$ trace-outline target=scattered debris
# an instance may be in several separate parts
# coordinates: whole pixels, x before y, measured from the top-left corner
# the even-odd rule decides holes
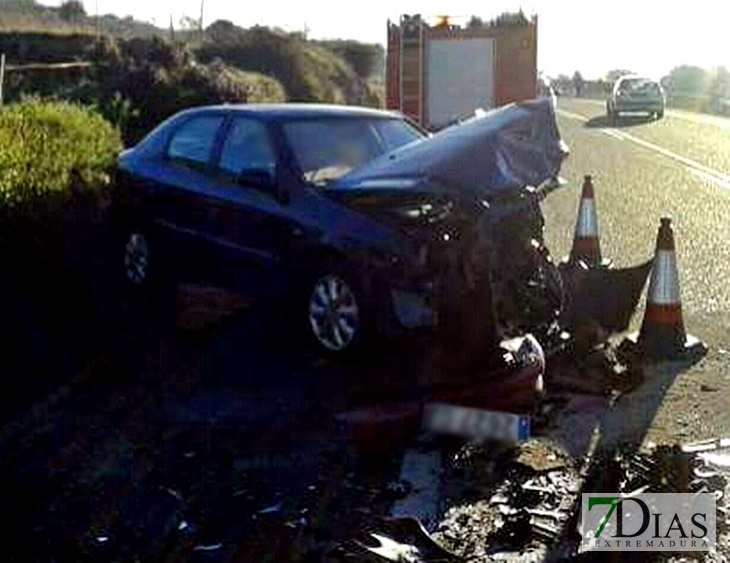
[[[408,481],[404,481],[391,481],[387,483],[383,492],[384,496],[393,500],[399,500],[405,498],[413,489],[412,485]]]
[[[620,348],[609,342],[581,354],[573,347],[569,348],[565,353],[551,358],[548,374],[550,385],[562,390],[592,395],[611,397],[615,398],[631,391],[640,385],[644,379],[644,372],[640,361],[635,355],[627,354]]]
[[[520,556],[539,559],[538,553],[544,553],[560,536],[572,513],[572,502],[579,488],[578,472],[569,456],[547,440],[533,439],[511,450],[495,450],[476,445],[467,446],[454,457],[454,468],[448,478],[453,481],[460,478],[466,482],[462,490],[455,490],[435,535],[437,541],[460,556],[470,559],[479,559]]]
[[[219,543],[208,545],[199,545],[194,547],[193,550],[195,552],[210,552],[219,551],[223,549],[223,544]]]
[[[260,510],[256,513],[262,515],[269,514],[278,513],[282,511],[283,507],[283,501],[278,503],[270,506]]]

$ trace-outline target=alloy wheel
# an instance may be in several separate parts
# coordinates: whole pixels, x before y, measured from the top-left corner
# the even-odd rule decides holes
[[[355,338],[360,327],[360,312],[355,293],[345,280],[335,275],[327,275],[318,279],[314,286],[309,302],[309,321],[314,335],[320,344],[330,351],[339,352],[343,351],[350,346]]]
[[[149,252],[149,246],[147,240],[144,235],[138,232],[132,232],[125,247],[124,260],[125,273],[128,281],[133,284],[140,285],[146,281],[148,276]]]

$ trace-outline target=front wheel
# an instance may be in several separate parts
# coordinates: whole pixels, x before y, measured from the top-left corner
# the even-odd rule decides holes
[[[365,329],[364,316],[364,301],[354,282],[347,276],[339,272],[327,272],[316,277],[309,295],[307,311],[309,331],[315,342],[324,351],[337,354],[342,354],[355,348],[363,338]]]

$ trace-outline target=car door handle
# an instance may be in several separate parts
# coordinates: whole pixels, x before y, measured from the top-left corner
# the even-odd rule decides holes
[[[291,231],[292,235],[295,237],[300,237],[303,235],[303,231],[301,228],[297,227],[293,227]]]

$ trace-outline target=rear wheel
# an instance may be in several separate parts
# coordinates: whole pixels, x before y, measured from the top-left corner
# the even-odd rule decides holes
[[[167,291],[172,287],[172,282],[166,269],[163,265],[160,249],[150,234],[149,230],[141,226],[132,225],[126,229],[121,241],[120,272],[123,298],[129,299],[128,303],[141,312],[162,311],[168,309],[171,304],[169,300],[175,296],[175,291]]]
[[[664,116],[664,109],[660,110],[661,111],[656,112],[656,115],[657,119],[662,119]]]
[[[126,284],[132,287],[140,288],[149,284],[150,270],[150,242],[145,232],[141,229],[133,228],[128,231],[124,248],[123,257],[123,270],[124,280]]]

